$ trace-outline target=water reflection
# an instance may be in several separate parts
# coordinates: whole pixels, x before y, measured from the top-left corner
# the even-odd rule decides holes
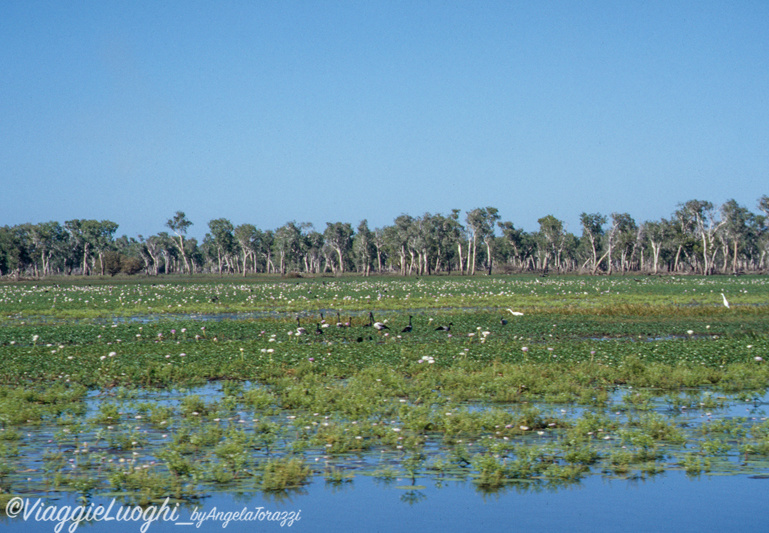
[[[426,499],[427,495],[421,490],[412,489],[403,493],[400,498],[401,501],[409,505],[414,505],[419,503]]]
[[[259,510],[289,514],[293,512],[299,517],[290,527],[274,522],[229,522],[225,531],[246,532],[286,529],[308,532],[333,531],[443,532],[572,531],[581,532],[647,531],[670,532],[732,531],[738,523],[740,531],[766,531],[769,527],[769,515],[762,512],[765,496],[762,482],[743,476],[705,476],[693,481],[681,472],[670,472],[647,479],[619,480],[594,477],[580,483],[555,489],[535,483],[519,483],[494,492],[476,491],[472,484],[459,482],[432,484],[425,478],[418,479],[419,488],[403,489],[377,483],[369,477],[358,478],[351,489],[338,491],[320,483],[314,483],[305,490],[278,501],[260,493],[215,494],[193,505],[180,505],[178,524],[190,523],[193,513],[254,511]],[[40,533],[53,531],[54,523],[5,517],[0,519],[2,531]],[[178,525],[174,522],[160,521],[153,523],[148,531],[159,533],[179,533],[193,528],[197,531],[222,531],[222,522],[212,518],[199,527]],[[138,532],[140,522],[83,523],[81,531]],[[78,505],[74,496],[65,495],[59,499],[50,501],[50,505]]]

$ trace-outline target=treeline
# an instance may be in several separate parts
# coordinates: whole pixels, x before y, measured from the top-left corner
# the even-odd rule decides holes
[[[707,201],[692,200],[679,205],[669,219],[637,223],[628,213],[581,213],[581,235],[568,232],[564,223],[551,214],[539,219],[539,231],[527,232],[502,219],[495,207],[475,208],[461,217],[458,208],[447,215],[426,213],[421,216],[400,215],[392,225],[371,230],[365,219],[355,227],[345,222],[328,223],[321,232],[311,224],[290,222],[274,230],[262,230],[251,224],[234,225],[225,217],[208,221],[209,231],[201,243],[186,234],[192,223],[181,210],[165,223],[167,230],[148,237],[114,237],[119,225],[107,220],[74,220],[0,227],[0,276],[17,278],[57,275],[87,275],[201,273],[246,274],[340,273],[422,275],[441,273],[544,272],[606,274],[634,272],[647,273],[696,273],[700,274],[766,272],[769,243],[769,195],[758,200],[759,213],[754,213],[731,199],[719,207]]]

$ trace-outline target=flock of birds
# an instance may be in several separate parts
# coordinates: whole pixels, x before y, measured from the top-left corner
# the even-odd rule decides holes
[[[373,312],[369,312],[369,322],[361,327],[369,327],[375,329],[380,332],[392,329],[384,322],[375,320]],[[320,314],[320,322],[316,322],[314,333],[317,335],[323,335],[323,329],[329,326],[326,321],[322,312]],[[348,322],[343,322],[339,312],[337,312],[337,319],[336,328],[348,328],[352,327],[352,317],[348,317]],[[300,321],[300,317],[296,316],[297,326],[295,334],[299,336],[308,334],[307,329],[302,326]],[[413,316],[409,314],[409,323],[399,331],[402,333],[408,333],[412,332],[414,328],[413,321]],[[435,327],[435,331],[450,332],[454,322],[449,322],[448,324]],[[523,316],[524,313],[510,309],[506,309],[514,316]],[[504,318],[500,318],[500,324],[503,326],[509,322]],[[364,337],[358,337],[358,342],[362,342]]]
[[[392,329],[384,322],[378,321],[374,319],[373,312],[369,312],[369,322],[361,327],[370,327],[380,332]],[[329,327],[321,311],[320,315],[321,321],[316,324],[315,335],[323,335],[323,327]],[[352,327],[352,317],[348,317],[348,322],[343,322],[338,311],[336,328],[347,328]],[[299,316],[296,317],[297,327],[295,334],[299,336],[308,334],[308,331],[301,325]],[[409,333],[413,331],[413,316],[409,314],[409,321],[407,325],[401,329],[401,333]],[[454,322],[450,322],[446,325],[442,325],[435,327],[435,331],[450,332]],[[509,308],[506,310],[513,316],[524,316],[523,312],[513,310]],[[730,309],[730,305],[723,291],[721,294],[724,306]],[[508,320],[504,318],[500,318],[500,323],[503,327],[508,324]],[[362,336],[357,339],[358,343],[364,341]]]

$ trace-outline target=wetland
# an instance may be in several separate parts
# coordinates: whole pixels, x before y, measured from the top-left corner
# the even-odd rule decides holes
[[[646,499],[680,485],[681,493],[720,483],[747,487],[769,477],[768,366],[769,278],[762,276],[720,277],[672,277],[485,276],[481,277],[264,279],[260,278],[157,279],[3,284],[0,292],[0,498],[36,497],[84,504],[113,498],[127,505],[151,505],[168,498],[188,508],[210,506],[217,502],[267,501],[279,507],[298,502],[306,509],[356,501],[365,517],[389,495],[399,513],[433,512],[435,501],[482,499],[475,512],[503,529],[491,508],[521,499],[562,498],[642,485]],[[18,519],[0,518],[9,527],[18,525]],[[387,328],[376,329],[368,313]]]

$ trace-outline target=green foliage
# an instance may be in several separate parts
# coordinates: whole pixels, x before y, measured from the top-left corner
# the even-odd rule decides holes
[[[769,449],[769,424],[760,410],[769,380],[769,368],[760,354],[769,353],[769,317],[763,305],[735,305],[727,312],[716,298],[725,287],[746,304],[767,296],[766,278],[629,280],[625,279],[496,277],[485,278],[308,280],[141,284],[116,279],[114,284],[0,285],[0,358],[0,434],[1,490],[22,490],[27,469],[35,487],[90,493],[113,489],[138,502],[168,494],[190,499],[212,490],[280,492],[302,486],[318,474],[334,485],[346,482],[354,470],[380,479],[431,477],[472,480],[481,491],[497,491],[511,484],[560,486],[597,473],[627,477],[652,475],[672,465],[692,473],[729,468],[759,472]],[[377,318],[390,326],[383,334],[365,326],[373,301]],[[750,416],[724,415],[733,405],[744,405]],[[181,313],[216,311],[215,321]],[[311,334],[297,336],[296,314]],[[452,322],[451,332],[435,331],[436,325]],[[413,331],[400,334],[411,314]],[[523,310],[524,316],[509,315],[507,307]],[[31,436],[48,432],[52,438],[41,440]]]
[[[109,482],[113,490],[124,494],[124,498],[133,503],[140,505],[147,505],[154,501],[162,500],[167,497],[180,500],[198,499],[200,495],[196,490],[194,484],[181,477],[168,473],[159,472],[152,468],[138,468],[128,465],[128,467],[115,467],[109,475]]]
[[[286,457],[269,460],[264,464],[261,470],[261,474],[257,478],[257,482],[260,490],[267,492],[283,491],[289,489],[295,489],[306,483],[311,471],[301,458],[295,457]]]

